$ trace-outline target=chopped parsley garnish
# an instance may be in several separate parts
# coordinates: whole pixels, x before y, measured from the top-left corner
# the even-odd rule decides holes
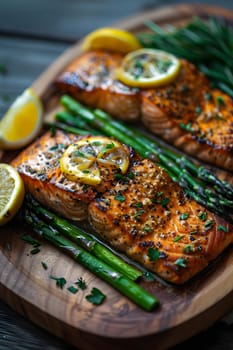
[[[134,206],[137,207],[143,207],[143,206],[142,202],[137,202],[137,204],[136,202]]]
[[[85,174],[91,173],[90,172],[90,170],[86,169],[81,171]]]
[[[155,261],[159,259],[160,255],[160,253],[158,249],[155,249],[150,247],[148,250],[148,255],[151,261]]]
[[[223,97],[221,96],[217,96],[216,99],[217,106],[220,107],[224,105],[225,105],[225,101]]]
[[[73,294],[76,294],[78,292],[78,288],[77,288],[73,286],[70,286],[66,289]]]
[[[222,225],[218,225],[217,228],[217,230],[222,231],[226,233],[228,232],[228,228]]]
[[[115,147],[114,143],[108,143],[110,144],[105,144],[107,145],[103,148],[102,153],[105,153],[109,150],[114,148]]]
[[[167,198],[163,198],[161,201],[161,205],[164,207],[166,207],[169,202],[169,198],[165,197]]]
[[[95,141],[91,143],[93,146],[101,146],[102,144],[103,143],[99,141]]]
[[[117,173],[115,174],[114,175],[114,179],[117,180],[125,180],[125,177],[121,174]]]
[[[180,216],[180,220],[186,220],[189,216],[189,214],[187,213],[182,213]]]
[[[202,211],[202,213],[201,211],[198,215],[198,218],[203,221],[205,221],[207,217],[207,213]]]
[[[194,251],[194,249],[193,245],[189,244],[185,246],[183,250],[184,252],[188,254]]]
[[[94,287],[93,287],[91,291],[91,294],[90,294],[85,297],[87,301],[95,305],[100,305],[105,300],[106,296],[105,294],[104,294],[98,289]]]
[[[143,230],[143,231],[148,232],[148,233],[152,231],[152,228],[149,226],[145,226]]]
[[[41,261],[41,264],[44,269],[47,270],[48,268],[47,264],[43,261]]]
[[[63,289],[63,288],[67,282],[65,278],[63,277],[58,277],[51,275],[50,274],[50,278],[56,281],[56,286],[61,289]]]
[[[164,192],[160,191],[158,192],[157,192],[156,196],[159,197],[164,194],[162,193]]]
[[[185,268],[187,267],[187,260],[183,258],[178,258],[174,263],[175,265]]]
[[[211,228],[212,228],[212,227],[214,224],[214,220],[208,220],[204,225],[205,229],[208,230]]]
[[[20,236],[22,237],[20,238],[29,244],[33,245],[34,247],[35,248],[40,246],[41,245],[40,242],[29,235],[23,234],[25,235]]]
[[[134,216],[134,218],[140,217],[141,215],[145,213],[145,210],[142,209],[138,211]]]
[[[85,290],[87,287],[85,280],[81,277],[74,283],[82,290]]]
[[[199,106],[198,105],[195,109],[195,112],[198,114],[200,114],[202,111],[201,107]]]
[[[186,124],[182,123],[180,123],[179,126],[180,128],[188,132],[192,132],[191,133],[195,131],[192,129],[192,123],[190,122]]]
[[[34,255],[40,252],[40,249],[37,247],[33,249],[30,251],[30,254]]]
[[[132,172],[131,172],[127,175],[128,177],[128,178],[133,180],[135,178],[135,174]]]
[[[72,157],[75,157],[86,158],[86,155],[82,152],[78,150],[76,150],[72,153]]]
[[[181,240],[182,239],[184,235],[180,235],[176,236],[173,240],[173,242],[177,242]]]
[[[114,197],[117,201],[122,202],[126,201],[125,200],[125,196],[123,195],[117,195]]]

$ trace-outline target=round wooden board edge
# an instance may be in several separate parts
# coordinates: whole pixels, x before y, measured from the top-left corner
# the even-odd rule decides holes
[[[143,343],[145,341],[154,345],[158,337],[161,339],[168,337],[169,334],[173,334],[173,339],[165,340],[159,343],[161,347],[163,343],[167,346],[173,345],[177,342],[182,341],[206,328],[215,322],[217,318],[222,317],[228,308],[227,306],[232,297],[232,293],[230,293],[217,304],[206,310],[214,310],[211,319],[205,317],[205,312],[195,316],[192,321],[196,322],[196,320],[199,316],[205,320],[204,324],[199,323],[199,327],[194,331],[191,326],[190,330],[190,335],[183,331],[185,327],[189,328],[185,322],[182,324],[162,333],[145,335],[147,336],[141,338]],[[192,4],[194,5],[181,4],[179,5],[162,7],[142,14],[136,15],[129,19],[118,23],[117,26],[123,28],[130,29],[131,27],[135,28],[136,22],[143,19],[151,19],[158,20],[158,23],[164,20],[165,16],[164,11],[169,8],[172,13],[181,11],[183,15],[187,16],[187,19],[193,15],[204,14],[222,15],[228,18],[233,18],[233,11],[232,11],[218,7],[213,7],[202,5]],[[78,54],[80,49],[80,44],[78,43],[69,49],[56,60],[32,85],[35,90],[42,99],[50,87],[55,77],[58,75],[62,68],[72,60],[74,56]],[[17,311],[35,323],[37,321],[28,315],[26,309],[27,301],[23,302],[21,307],[18,310],[14,302],[12,306],[9,299],[5,301]],[[58,336],[62,334],[62,338],[73,345],[77,345],[76,339],[70,339],[67,329],[64,333],[61,329],[67,325],[63,324],[58,332],[53,332]],[[104,345],[107,342],[108,349],[113,349],[108,341],[100,337],[101,341]],[[136,338],[135,349],[141,349],[140,340]],[[0,293],[3,300],[4,300],[4,286],[0,286]],[[89,346],[91,347],[83,347],[83,349],[94,349],[95,342]],[[13,297],[19,302],[17,297],[12,290],[11,292]],[[90,335],[95,340],[100,338],[97,335]],[[124,339],[121,340],[126,344],[129,340]],[[38,325],[43,327],[45,325],[37,323]],[[182,15],[177,16],[177,21],[181,16]],[[79,332],[76,328],[74,332]],[[181,331],[182,334],[177,335]],[[229,301],[226,304],[225,300]],[[167,20],[169,23],[169,18]],[[218,313],[216,314],[216,309]]]

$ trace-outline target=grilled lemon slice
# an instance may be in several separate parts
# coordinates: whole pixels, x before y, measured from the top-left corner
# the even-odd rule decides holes
[[[122,62],[120,67],[115,70],[116,77],[122,82],[127,85],[135,87],[139,87],[146,88],[166,85],[174,80],[179,72],[180,68],[180,60],[173,55],[164,51],[151,49],[141,49],[132,52],[125,56]]]
[[[60,168],[65,177],[73,181],[79,181],[85,184],[92,185],[98,185],[102,182],[100,167],[115,167],[120,170],[123,174],[127,171],[129,164],[129,156],[122,144],[117,141],[101,136],[91,136],[75,142],[68,147],[60,159]]]

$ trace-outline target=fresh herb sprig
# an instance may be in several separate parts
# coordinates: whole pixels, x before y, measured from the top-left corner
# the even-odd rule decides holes
[[[198,17],[195,17],[184,26],[179,28],[170,26],[164,29],[151,21],[147,21],[145,24],[152,32],[143,32],[138,35],[139,40],[144,47],[161,49],[192,62],[208,77],[214,85],[232,97],[233,97],[233,27],[225,21],[216,19],[212,17],[205,21]]]

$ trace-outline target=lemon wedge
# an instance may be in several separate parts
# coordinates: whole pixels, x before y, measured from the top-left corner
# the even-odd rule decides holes
[[[20,208],[22,204],[24,197],[25,190],[24,189],[24,184],[19,174],[15,168],[10,165],[4,163],[0,163],[0,226],[5,224],[12,219],[17,212]]]
[[[5,114],[0,122],[0,148],[5,149],[17,149],[22,147],[30,143],[39,133],[41,129],[42,125],[43,108],[40,100],[30,87],[28,88],[16,99]]]
[[[101,28],[92,32],[84,38],[81,49],[84,51],[91,50],[101,50],[115,51],[120,52],[125,54],[137,49],[141,48],[141,45],[137,38],[131,33],[127,31],[121,29],[113,28]]]
[[[171,83],[175,79],[179,72],[180,68],[180,61],[178,58],[171,54],[161,50],[149,49],[140,49],[127,54],[124,58],[121,64],[121,66],[116,69],[115,72],[117,79],[127,85],[134,87],[139,87],[145,88],[161,86]]]
[[[82,183],[95,186],[102,182],[100,167],[115,167],[125,174],[129,166],[129,156],[122,144],[117,141],[109,139],[110,138],[99,136],[91,136],[75,142],[68,147],[63,154],[60,160],[60,168],[65,177],[72,181],[79,181]]]

